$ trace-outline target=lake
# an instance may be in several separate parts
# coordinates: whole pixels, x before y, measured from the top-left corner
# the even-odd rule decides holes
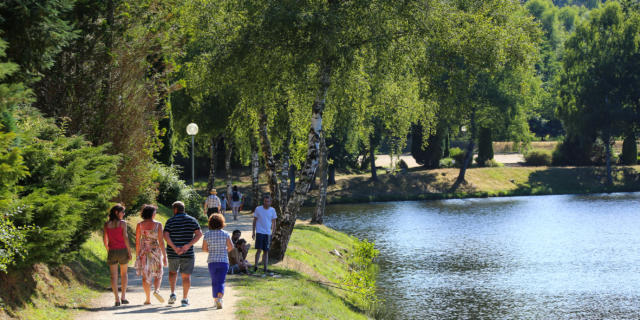
[[[400,202],[328,206],[325,222],[328,226],[361,238],[373,240],[380,251],[378,285],[380,295],[401,319],[442,319],[465,318],[498,319],[563,319],[640,318],[640,193],[542,196],[454,200],[419,202]]]

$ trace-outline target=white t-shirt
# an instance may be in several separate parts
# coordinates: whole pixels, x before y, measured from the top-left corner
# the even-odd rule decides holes
[[[271,235],[272,220],[277,218],[276,210],[272,207],[265,209],[262,205],[255,208],[254,215],[257,219],[256,224],[256,233]]]

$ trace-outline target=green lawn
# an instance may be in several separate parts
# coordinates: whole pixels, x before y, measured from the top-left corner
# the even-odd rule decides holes
[[[352,251],[356,239],[323,226],[298,225],[293,232],[285,260],[271,268],[281,277],[265,277],[234,276],[229,279],[239,290],[241,298],[237,310],[238,319],[367,319],[360,307],[356,306],[359,302],[356,294],[352,296],[340,282],[347,274],[347,258]],[[334,249],[341,253],[341,257],[329,254]]]

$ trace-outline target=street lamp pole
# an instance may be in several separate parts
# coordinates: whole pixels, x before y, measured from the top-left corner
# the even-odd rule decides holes
[[[191,159],[192,164],[191,168],[192,174],[192,187],[195,183],[195,176],[194,169],[195,165],[194,150],[194,138],[195,136],[198,132],[198,127],[195,123],[191,123],[186,127],[187,134],[191,136]]]

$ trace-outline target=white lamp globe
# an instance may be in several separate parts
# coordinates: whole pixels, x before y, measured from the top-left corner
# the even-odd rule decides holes
[[[187,125],[186,130],[187,134],[191,136],[193,136],[197,134],[198,132],[198,127],[195,123],[191,123]]]

